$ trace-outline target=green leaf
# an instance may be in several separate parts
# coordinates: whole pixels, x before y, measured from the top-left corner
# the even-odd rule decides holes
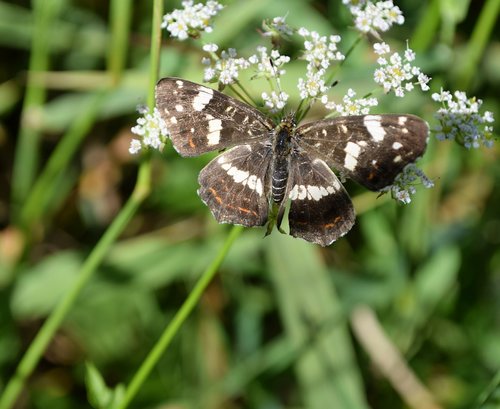
[[[450,293],[457,278],[458,271],[460,266],[460,253],[457,247],[453,246],[447,246],[441,248],[421,267],[416,272],[414,284],[417,301],[420,307],[420,311],[430,313],[436,306],[441,301]]]
[[[320,256],[319,247],[278,233],[270,237],[267,255],[278,299],[280,312],[287,335],[293,345],[301,349],[301,353],[297,355],[295,365],[296,374],[303,393],[304,406],[311,409],[337,408],[366,408],[361,376],[356,365],[346,320],[327,270]]]
[[[114,389],[109,388],[106,384],[102,376],[98,370],[93,364],[88,362],[86,363],[85,382],[87,389],[87,394],[88,400],[92,407],[96,409],[110,409],[114,408],[123,396],[124,390],[123,385],[119,385]]]

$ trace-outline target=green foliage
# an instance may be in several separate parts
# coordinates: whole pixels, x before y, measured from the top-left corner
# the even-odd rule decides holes
[[[196,195],[198,172],[211,157],[182,159],[171,149],[137,159],[127,153],[137,104],[151,102],[156,56],[160,62],[160,76],[176,76],[202,82],[201,39],[183,43],[164,40],[158,57],[150,46],[153,5],[148,2],[79,2],[38,0],[31,2],[0,2],[0,253],[0,409],[17,400],[17,408],[84,408],[115,409],[120,407],[233,408],[405,408],[405,395],[379,372],[363,342],[349,331],[355,307],[363,305],[374,311],[386,336],[441,407],[490,409],[499,406],[500,330],[500,206],[498,146],[473,152],[450,142],[437,142],[432,136],[422,166],[437,185],[433,190],[420,187],[411,204],[404,206],[348,183],[358,215],[356,227],[327,250],[274,232],[264,239],[264,229],[233,229],[216,223]],[[408,22],[382,35],[385,41],[402,51],[408,38],[423,71],[433,77],[432,90],[461,88],[484,100],[484,106],[500,119],[500,101],[498,0],[406,2],[398,2]],[[350,14],[341,1],[229,1],[204,41],[217,43],[221,48],[235,47],[246,57],[265,41],[256,30],[264,19],[286,15],[288,24],[342,36],[342,52],[357,40]],[[332,90],[339,99],[350,86],[361,96],[372,91],[374,59],[368,40],[362,40],[339,71],[339,84]],[[433,124],[434,105],[427,94],[415,91],[403,99],[383,97],[375,112],[412,112]],[[291,95],[290,107],[298,107],[297,79],[304,73],[304,61],[293,60],[280,86]],[[253,96],[259,96],[266,84],[241,75]],[[301,45],[295,38],[285,50],[296,59]],[[312,118],[323,113],[316,107],[308,114]],[[33,341],[38,333],[44,342]]]

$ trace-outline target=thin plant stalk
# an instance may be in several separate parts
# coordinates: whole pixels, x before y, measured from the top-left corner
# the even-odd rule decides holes
[[[123,231],[143,201],[149,195],[151,182],[151,162],[145,157],[139,168],[137,181],[132,194],[125,205],[89,255],[83,265],[73,286],[51,313],[30,345],[18,365],[14,374],[7,384],[0,398],[0,409],[9,409],[14,405],[26,380],[34,370],[47,346],[62,323],[88,281],[91,279],[108,251]],[[53,172],[54,161],[51,167],[47,168],[45,174],[50,176]],[[59,160],[55,162],[57,166],[63,166],[65,161]],[[154,100],[154,87],[149,91],[152,96],[148,100]],[[152,50],[152,55],[160,53]],[[36,44],[34,40],[34,47],[41,47]],[[40,96],[36,101],[40,104]],[[160,30],[160,25],[155,26]]]
[[[472,33],[471,39],[468,43],[460,68],[457,84],[457,89],[467,89],[470,85],[472,79],[477,72],[477,67],[486,47],[488,39],[491,35],[498,17],[500,9],[500,0],[487,0],[483,6]]]
[[[70,290],[52,312],[43,325],[21,360],[14,375],[9,381],[0,399],[0,409],[8,409],[13,406],[27,378],[33,371],[50,341],[79,296],[82,290],[93,275],[103,259],[136,212],[142,202],[149,193],[150,187],[150,161],[145,161],[140,165],[138,179],[134,190],[128,201],[87,258],[78,274],[77,279]]]
[[[106,92],[101,90],[90,98],[87,108],[77,118],[68,131],[64,134],[32,188],[21,210],[20,217],[21,224],[27,229],[39,219],[42,219],[45,209],[40,203],[47,203],[46,196],[51,193],[49,188],[70,162],[81,143],[95,121],[103,102]]]
[[[111,41],[108,48],[109,52],[108,56],[107,67],[108,71],[111,75],[113,87],[119,84],[124,70],[128,47],[130,29],[131,5],[131,0],[113,0],[110,4]]]
[[[12,185],[12,212],[15,222],[19,214],[20,205],[25,199],[32,185],[36,172],[38,160],[40,137],[40,132],[31,122],[30,117],[37,117],[36,113],[42,106],[45,100],[46,90],[44,86],[37,84],[32,74],[47,70],[49,66],[50,45],[49,40],[52,29],[58,25],[54,24],[63,3],[59,0],[38,0],[33,2],[34,25],[32,43],[27,80],[27,86],[21,114],[21,123],[13,168]]]
[[[156,364],[162,356],[170,344],[172,340],[197,304],[208,285],[214,277],[232,245],[244,228],[240,226],[233,226],[233,227],[220,251],[210,266],[206,269],[197,282],[182,305],[166,328],[158,341],[148,355],[132,379],[126,390],[123,398],[115,409],[125,409],[136,395]]]

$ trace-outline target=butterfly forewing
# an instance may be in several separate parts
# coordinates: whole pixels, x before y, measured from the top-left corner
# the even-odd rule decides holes
[[[268,198],[269,192],[269,170],[272,154],[271,145],[263,143],[253,143],[234,147],[215,158],[200,172],[199,179],[200,187],[198,193],[202,200],[210,209],[216,220],[220,223],[229,223],[247,226],[262,226],[267,222],[269,206]]]
[[[372,190],[379,190],[393,183],[394,179],[408,163],[413,162],[425,152],[428,134],[428,127],[425,121],[413,115],[386,114],[381,115],[349,116],[317,121],[300,126],[296,131],[298,142],[305,150],[315,153],[333,167],[364,186]]]
[[[291,201],[289,216],[290,235],[325,246],[330,244],[348,232],[354,224],[355,214],[350,198],[342,185],[335,175],[323,160],[311,156],[305,152],[293,152],[292,159],[291,182],[289,186],[289,197]]]
[[[169,130],[174,147],[182,156],[196,156],[206,152],[217,150],[254,141],[267,139],[274,126],[271,120],[254,108],[208,87],[181,79],[167,77],[158,82],[156,88],[156,105]]]

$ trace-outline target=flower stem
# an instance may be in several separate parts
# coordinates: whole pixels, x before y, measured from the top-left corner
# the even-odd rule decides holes
[[[111,38],[111,42],[108,47],[108,54],[107,67],[108,71],[111,75],[113,86],[117,86],[120,83],[123,73],[128,50],[128,45],[130,30],[131,4],[131,0],[115,0],[110,2],[110,11],[111,29],[112,33]]]
[[[50,341],[73,305],[85,285],[94,274],[102,260],[137,210],[139,206],[148,194],[150,189],[150,161],[145,161],[140,165],[138,179],[134,191],[126,204],[92,251],[81,268],[77,279],[70,290],[52,312],[32,342],[19,364],[14,375],[9,381],[0,399],[0,409],[7,409],[12,407],[20,392],[25,381],[37,364]]]
[[[123,399],[118,405],[116,409],[125,409],[137,393],[140,388],[179,330],[191,312],[198,303],[203,293],[215,275],[235,240],[243,230],[242,226],[234,226],[228,236],[225,243],[212,263],[204,272],[189,295],[166,328],[158,341],[146,358],[128,386],[125,392]]]

